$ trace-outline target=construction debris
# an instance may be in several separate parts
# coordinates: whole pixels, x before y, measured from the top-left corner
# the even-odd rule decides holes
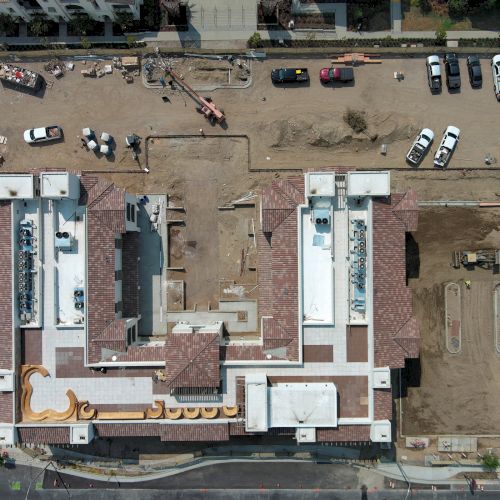
[[[333,64],[343,64],[355,66],[359,64],[381,64],[382,60],[380,59],[380,55],[376,54],[350,53],[347,53],[337,56],[333,56],[331,62]]]
[[[64,76],[64,73],[66,69],[66,65],[63,63],[57,60],[52,60],[47,63],[44,66],[45,71],[49,72],[51,74],[57,78]]]

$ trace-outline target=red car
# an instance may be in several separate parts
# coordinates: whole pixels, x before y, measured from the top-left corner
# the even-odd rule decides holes
[[[323,83],[328,83],[338,81],[343,83],[348,82],[354,80],[354,73],[353,69],[349,67],[345,68],[332,68],[324,68],[320,70],[320,81]]]

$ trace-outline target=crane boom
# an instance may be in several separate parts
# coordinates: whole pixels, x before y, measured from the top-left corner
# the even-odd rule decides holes
[[[166,68],[166,72],[188,93],[190,94],[192,98],[198,102],[201,107],[200,112],[205,115],[206,119],[213,119],[222,124],[225,120],[225,116],[222,110],[220,110],[216,107],[214,103],[209,101],[203,97],[198,94],[188,83],[181,79],[181,77],[170,68]]]

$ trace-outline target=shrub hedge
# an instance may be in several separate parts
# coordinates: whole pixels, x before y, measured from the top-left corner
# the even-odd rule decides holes
[[[425,47],[437,47],[442,46],[441,42],[433,38],[419,38],[395,39],[389,37],[381,39],[371,39],[367,38],[351,39],[335,39],[331,40],[323,39],[282,39],[281,44],[279,40],[261,40],[259,47],[264,48],[277,47],[300,48],[312,48],[335,47],[343,48],[356,47],[372,47],[376,46],[385,48],[388,47],[400,47],[405,44],[408,47],[419,44]],[[459,39],[459,47],[500,47],[500,36],[499,38],[477,39]]]
[[[32,51],[54,49],[84,49],[81,43],[74,43],[70,44],[62,43],[55,43],[47,45],[39,44],[12,44],[4,43],[0,45],[0,50],[9,51]],[[126,49],[143,47],[147,46],[146,42],[134,42],[130,44],[125,41],[123,42],[91,42],[91,47],[94,48],[117,49]]]

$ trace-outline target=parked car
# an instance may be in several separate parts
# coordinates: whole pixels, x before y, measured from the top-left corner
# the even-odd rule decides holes
[[[467,67],[469,76],[469,80],[472,87],[482,87],[482,74],[480,62],[479,58],[475,55],[467,56]]]
[[[448,89],[460,89],[461,85],[460,71],[458,58],[455,53],[447,53],[444,58],[445,66],[446,82]]]
[[[434,132],[428,128],[424,128],[416,138],[406,156],[408,162],[415,166],[417,166],[421,162],[428,151],[434,138]]]
[[[460,130],[456,127],[450,125],[444,132],[444,134],[438,149],[436,152],[434,160],[434,166],[440,168],[444,168],[448,164],[455,149],[458,143],[460,135]]]
[[[436,93],[441,91],[442,84],[441,77],[441,71],[439,59],[438,55],[432,55],[427,58],[426,62],[428,78],[428,82],[431,92]]]
[[[494,90],[497,101],[500,101],[500,54],[498,54],[493,57],[491,61],[492,73],[494,86]]]
[[[24,139],[28,144],[43,142],[60,139],[63,133],[61,127],[57,126],[49,126],[47,127],[35,128],[28,130],[24,131]]]
[[[327,83],[337,81],[344,83],[354,80],[354,73],[353,68],[348,67],[346,68],[332,68],[324,68],[320,70],[320,82]]]
[[[309,82],[309,77],[307,68],[281,68],[277,69],[273,69],[271,73],[271,78],[273,83],[284,83],[305,82]]]

